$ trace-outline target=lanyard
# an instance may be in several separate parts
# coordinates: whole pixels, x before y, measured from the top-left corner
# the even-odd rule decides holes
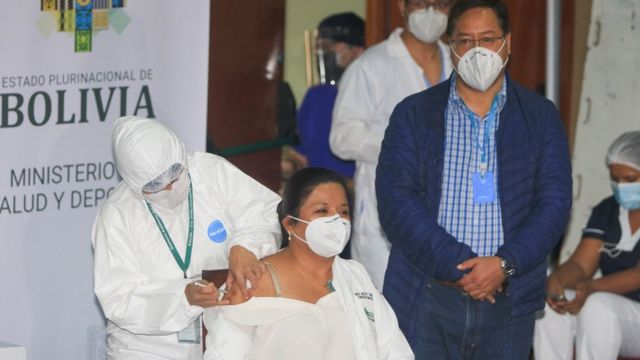
[[[490,130],[492,130],[497,116],[498,96],[496,96],[492,103],[491,108],[486,120],[484,122],[484,130],[482,143],[480,143],[480,139],[479,118],[473,114],[468,114],[471,121],[471,129],[474,145],[481,153],[481,158],[479,167],[479,171],[483,177],[487,173],[488,165],[488,150],[489,146]]]
[[[188,208],[189,224],[187,245],[186,249],[185,260],[183,261],[179,254],[162,220],[161,219],[152,208],[149,202],[145,200],[145,202],[157,225],[164,239],[176,262],[183,272],[185,280],[187,277],[186,272],[190,264],[191,255],[192,251],[194,223],[193,202],[192,186],[190,180],[188,198]]]

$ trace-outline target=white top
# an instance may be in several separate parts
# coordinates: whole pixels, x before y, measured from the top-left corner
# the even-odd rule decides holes
[[[352,337],[347,323],[345,314],[335,293],[331,293],[319,299],[316,304],[280,297],[255,297],[242,304],[227,306],[224,310],[224,318],[247,336],[252,337],[252,345],[248,352],[242,359],[278,360],[285,359],[324,360],[335,359],[355,359]],[[206,356],[207,359],[216,357]]]
[[[375,190],[375,173],[383,137],[391,114],[397,104],[406,97],[426,89],[428,85],[423,73],[423,69],[415,62],[401,38],[402,29],[396,29],[385,41],[368,49],[355,61],[349,66],[340,80],[338,94],[334,107],[330,141],[331,151],[344,160],[356,160],[354,221],[352,230],[352,256],[365,266],[376,286],[382,291],[384,273],[388,259],[390,246],[379,223]],[[449,49],[444,43],[438,42],[442,56],[443,69],[441,80],[447,79],[453,68],[450,60]]]
[[[339,360],[414,359],[413,353],[399,328],[395,315],[383,296],[376,290],[363,267],[355,261],[348,261],[336,257],[332,268],[334,277],[332,283],[336,291],[323,297],[315,304],[291,299],[270,297],[254,298],[242,304],[209,308],[205,310],[203,320],[209,332],[206,339],[207,349],[204,356],[205,360],[275,359],[282,360]]]
[[[631,233],[631,225],[629,219],[629,211],[621,206],[619,208],[619,221],[621,229],[621,236],[620,240],[616,246],[617,250],[629,252],[633,250],[640,239],[640,227],[635,233]]]

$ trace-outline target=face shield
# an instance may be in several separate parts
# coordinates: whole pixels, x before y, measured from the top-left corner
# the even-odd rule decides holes
[[[179,173],[180,168],[186,168],[186,158],[184,145],[171,130],[156,120],[134,117],[123,117],[115,120],[113,132],[113,150],[118,171],[127,185],[131,188],[138,197],[143,198],[143,187],[151,185],[145,189],[155,190],[165,182]]]
[[[321,84],[327,84],[335,85],[344,71],[344,69],[340,64],[340,55],[335,48],[335,41],[323,38],[318,38],[316,41],[316,62],[318,69],[319,79]]]
[[[181,175],[185,170],[184,166],[180,163],[176,163],[156,178],[144,185],[142,189],[143,193],[147,194],[151,194],[159,192],[163,190],[168,186],[178,180]]]
[[[304,31],[307,80],[308,87],[317,83],[335,85],[348,65],[357,55],[365,45],[364,38],[365,25],[362,18],[352,12],[345,12],[331,15],[325,18],[319,23],[317,29]],[[313,78],[317,75],[317,80]]]

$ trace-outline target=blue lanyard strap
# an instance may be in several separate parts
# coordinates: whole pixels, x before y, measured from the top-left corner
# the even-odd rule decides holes
[[[497,117],[498,96],[497,94],[492,103],[491,108],[486,120],[484,122],[484,130],[482,144],[480,141],[479,119],[475,114],[467,113],[471,121],[471,129],[473,141],[475,146],[481,153],[481,158],[479,168],[480,173],[484,175],[488,168],[488,152],[490,135],[490,131],[493,129],[495,121]]]
[[[183,261],[179,254],[162,220],[152,208],[150,203],[145,199],[145,202],[159,229],[164,239],[176,262],[183,272],[184,278],[188,278],[186,273],[190,263],[193,241],[194,222],[193,199],[192,188],[190,176],[189,177],[188,208],[188,218],[189,224],[187,245],[186,249],[185,260]]]

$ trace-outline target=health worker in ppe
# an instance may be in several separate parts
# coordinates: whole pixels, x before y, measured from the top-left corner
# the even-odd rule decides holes
[[[293,174],[284,188],[282,201],[278,211],[286,247],[277,253],[264,259],[270,275],[263,276],[254,297],[247,301],[235,285],[225,297],[230,299],[231,305],[206,309],[203,320],[213,336],[207,338],[205,360],[300,360],[383,360],[413,360],[414,356],[398,325],[394,312],[381,294],[377,291],[364,268],[354,260],[345,260],[337,256],[343,249],[350,235],[349,197],[345,180],[335,172],[321,168],[305,168]]]
[[[154,120],[132,117],[116,119],[113,132],[113,149],[118,171],[123,179],[100,209],[93,228],[95,292],[108,321],[107,359],[202,359],[200,316],[204,308],[226,303],[218,300],[218,289],[211,283],[200,279],[201,270],[230,269],[227,283],[236,283],[244,296],[249,296],[246,285],[257,284],[265,269],[258,259],[276,251],[280,240],[280,230],[276,213],[279,197],[220,157],[210,154],[197,152],[186,154],[183,144],[169,128]]]
[[[305,94],[298,113],[298,131],[301,143],[295,149],[304,156],[308,167],[321,167],[330,169],[349,179],[353,177],[355,166],[354,161],[345,161],[335,156],[331,151],[329,145],[329,133],[331,128],[333,107],[337,96],[337,88],[341,75],[348,66],[359,57],[364,50],[364,37],[365,25],[363,19],[354,13],[349,12],[330,15],[322,20],[318,26],[318,34],[316,45],[317,60],[320,76],[320,84],[310,87]]]
[[[347,68],[339,84],[338,93],[333,112],[333,119],[329,140],[332,152],[343,160],[355,160],[356,170],[354,175],[355,191],[354,224],[351,242],[351,256],[365,266],[377,288],[381,290],[390,251],[390,244],[381,227],[378,216],[375,187],[375,173],[384,133],[394,107],[407,96],[429,88],[447,79],[452,70],[448,48],[440,39],[446,28],[447,16],[453,0],[398,0],[397,4],[403,17],[405,28],[398,28],[383,42],[366,50],[360,57]]]
[[[574,359],[587,360],[615,360],[619,356],[640,358],[640,343],[638,337],[640,328],[640,130],[622,134],[610,146],[606,158],[613,194],[600,202],[591,212],[587,225],[583,230],[581,241],[572,256],[548,277],[546,295],[547,305],[544,311],[544,316],[536,321],[533,344],[536,358],[554,360]],[[599,268],[602,273],[602,277],[592,278]]]

